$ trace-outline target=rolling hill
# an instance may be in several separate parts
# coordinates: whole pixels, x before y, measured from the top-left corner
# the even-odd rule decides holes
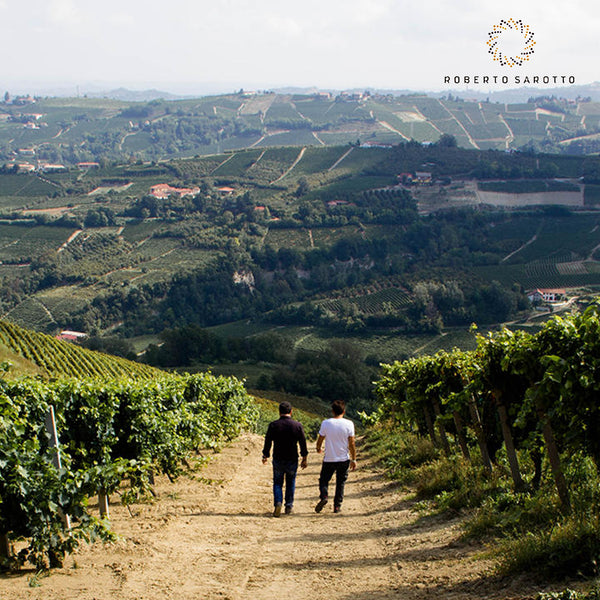
[[[599,132],[600,103],[559,99],[542,96],[531,102],[509,104],[484,100],[466,101],[451,94],[442,98],[416,94],[400,96],[370,92],[296,94],[246,93],[177,100],[154,99],[148,102],[135,102],[104,98],[16,98],[0,105],[0,160],[14,164],[45,162],[51,164],[73,165],[87,161],[162,160],[172,158],[214,154],[247,148],[269,148],[279,146],[333,146],[354,143],[385,145],[414,140],[423,143],[434,143],[444,134],[453,135],[461,147],[484,149],[515,149],[530,144],[558,150],[587,151],[598,142],[588,137]]]

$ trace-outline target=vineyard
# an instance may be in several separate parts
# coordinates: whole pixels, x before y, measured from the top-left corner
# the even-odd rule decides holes
[[[477,347],[470,352],[456,350],[385,365],[377,389],[380,399],[377,418],[407,432],[404,451],[388,442],[388,467],[398,476],[421,464],[420,493],[435,498],[440,507],[476,509],[469,530],[476,536],[491,533],[509,538],[499,554],[503,572],[536,571],[550,578],[578,572],[596,576],[600,549],[599,517],[600,413],[597,400],[600,384],[600,305],[594,304],[578,315],[551,318],[536,334],[506,330],[477,336]]]
[[[28,561],[38,569],[60,566],[66,553],[72,552],[82,541],[114,539],[108,520],[108,498],[112,493],[128,504],[151,493],[155,475],[164,474],[173,480],[201,449],[218,447],[255,423],[257,410],[239,381],[229,378],[200,374],[185,376],[156,376],[146,380],[118,379],[60,379],[48,383],[37,380],[0,381],[0,559],[4,566],[19,566]],[[88,497],[99,495],[100,516],[91,514],[88,508]],[[61,448],[55,446],[54,429]],[[14,543],[18,549],[16,553],[11,549]]]
[[[522,265],[501,265],[475,268],[474,272],[481,277],[492,281],[496,280],[504,285],[509,286],[518,283],[526,289],[545,288],[580,288],[600,285],[600,274],[592,268],[588,270],[584,263],[577,263],[576,269],[571,262],[558,262],[554,259],[546,259]]]
[[[348,305],[354,305],[359,312],[366,314],[375,314],[387,311],[392,312],[404,309],[410,304],[410,294],[404,290],[395,287],[379,290],[380,291],[367,292],[362,295],[350,296],[342,298],[330,299],[321,301],[317,304],[332,313],[343,312],[347,309]]]
[[[50,377],[70,376],[97,377],[106,377],[111,378],[118,377],[145,378],[155,376],[159,371],[147,365],[133,362],[122,358],[110,356],[65,342],[48,335],[27,330],[5,321],[0,320],[0,343],[39,367]]]

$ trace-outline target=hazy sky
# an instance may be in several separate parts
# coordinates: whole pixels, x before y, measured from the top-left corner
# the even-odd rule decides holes
[[[12,91],[34,91],[50,86],[125,86],[136,90],[153,86],[168,91],[230,91],[237,88],[258,89],[286,86],[316,86],[324,88],[380,87],[390,89],[438,90],[448,87],[443,85],[443,75],[507,74],[574,75],[578,84],[600,80],[600,3],[596,0],[457,0],[452,2],[437,0],[183,0],[0,0],[1,85]],[[536,51],[528,65],[509,70],[494,63],[486,51],[487,34],[495,24],[511,17],[525,21],[535,33]]]

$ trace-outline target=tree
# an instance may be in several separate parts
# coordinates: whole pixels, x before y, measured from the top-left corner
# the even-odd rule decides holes
[[[457,148],[457,140],[453,135],[445,133],[441,135],[436,144],[438,147],[445,148]]]
[[[301,177],[298,181],[298,185],[296,190],[295,192],[295,196],[299,198],[307,194],[310,190],[310,185],[306,177]]]

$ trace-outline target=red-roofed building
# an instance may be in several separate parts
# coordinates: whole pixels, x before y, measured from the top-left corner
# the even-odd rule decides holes
[[[68,330],[64,330],[54,337],[57,339],[64,341],[74,342],[79,341],[87,337],[87,334],[80,332]]]
[[[527,296],[529,300],[533,303],[546,302],[558,302],[565,299],[566,295],[566,290],[557,288],[558,289],[542,289],[538,288],[536,289],[527,291]]]
[[[232,195],[235,191],[235,189],[227,186],[225,186],[217,188],[217,190],[221,195],[226,196]]]

